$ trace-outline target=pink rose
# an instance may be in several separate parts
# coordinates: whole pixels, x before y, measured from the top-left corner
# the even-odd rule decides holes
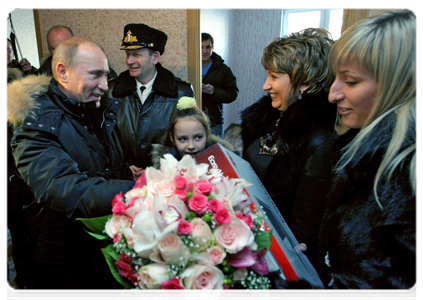
[[[229,223],[223,224],[225,225],[218,226],[214,233],[215,234],[216,242],[223,247],[230,253],[236,253],[242,250],[244,247],[252,245],[254,241],[254,237],[253,233],[245,222],[237,218],[232,218]]]
[[[153,184],[154,188],[156,188],[158,192],[167,198],[171,197],[172,196],[175,189],[175,187],[173,183],[171,181],[167,180],[161,180],[163,181],[156,182]]]
[[[224,208],[218,211],[214,214],[214,218],[216,222],[217,225],[222,225],[228,223],[231,219],[231,217],[227,210]]]
[[[197,182],[196,188],[199,192],[204,194],[208,194],[213,191],[214,191],[214,186],[209,182],[205,180],[198,183]]]
[[[251,215],[244,215],[243,218],[243,220],[250,228],[252,230],[254,229],[254,225]]]
[[[175,186],[178,189],[183,189],[185,186],[187,182],[187,179],[185,177],[181,176],[177,175],[179,176],[175,176],[174,180]]]
[[[209,254],[213,261],[214,265],[217,265],[222,263],[226,256],[226,252],[224,250],[221,246],[215,246],[208,249],[207,250],[208,254]]]
[[[175,189],[174,192],[175,196],[176,194],[180,200],[185,201],[186,201],[187,197],[187,190],[185,189]]]
[[[238,268],[233,274],[233,280],[236,281],[240,281],[246,278],[248,274],[248,269],[246,268]]]
[[[188,205],[190,209],[198,214],[202,214],[203,213],[207,210],[208,206],[208,199],[206,196],[199,194],[194,194],[188,201]]]
[[[221,270],[213,266],[199,265],[201,264],[192,265],[185,269],[181,276],[182,281],[186,289],[222,289],[224,276]]]
[[[193,228],[190,234],[191,237],[193,237],[195,244],[199,245],[199,247],[193,248],[198,251],[203,251],[207,249],[210,245],[212,242],[212,234],[211,230],[209,226],[205,221],[200,218],[194,218],[191,222],[191,224]]]
[[[219,300],[231,300],[232,298],[232,293],[229,289],[229,285],[224,285],[223,288],[222,294],[220,296]]]
[[[125,214],[126,212],[126,208],[124,203],[122,202],[116,201],[112,209],[113,214],[116,215]]]
[[[178,226],[177,233],[181,235],[186,235],[190,234],[193,228],[190,222],[189,222],[185,220],[181,220]]]
[[[116,195],[112,201],[112,207],[118,202],[123,202],[123,194],[121,191],[118,195],[117,193]]]
[[[186,187],[186,188],[188,191],[192,191],[194,187],[194,184],[191,182],[189,182]]]
[[[189,249],[183,244],[178,235],[172,233],[168,233],[164,238],[160,240],[156,247],[164,261],[169,264],[178,263],[184,262],[185,264],[188,260],[190,253]]]
[[[171,279],[168,274],[168,270],[167,266],[163,263],[152,263],[142,267],[138,270],[139,278],[139,283],[142,289],[156,289],[160,288],[161,284]]]
[[[180,282],[175,276],[174,278],[168,281],[163,282],[160,288],[166,300],[185,300],[185,291]]]
[[[122,260],[117,260],[116,263],[115,263],[120,275],[125,278],[129,278],[133,273],[133,269],[132,268],[129,264]]]
[[[106,222],[105,227],[106,232],[110,238],[114,238],[120,231],[120,229],[126,227],[130,226],[129,218],[125,215],[114,215]]]
[[[225,208],[225,206],[217,200],[216,199],[212,199],[211,201],[210,199],[208,206],[209,204],[209,209],[213,212],[215,213],[220,210]]]

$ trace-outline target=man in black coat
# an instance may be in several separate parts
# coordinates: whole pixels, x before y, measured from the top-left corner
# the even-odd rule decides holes
[[[171,72],[162,66],[159,61],[164,52],[167,39],[167,35],[161,31],[143,24],[127,24],[124,28],[124,33],[120,49],[125,51],[128,70],[120,74],[116,79],[109,82],[109,96],[122,100],[122,105],[117,116],[117,120],[122,139],[122,145],[127,160],[135,176],[140,175],[141,169],[152,165],[151,156],[152,144],[159,143],[167,131],[171,112],[179,99],[184,96],[194,97],[194,92],[191,84],[177,77]]]
[[[106,76],[109,70],[105,54],[95,43],[82,38],[72,37],[61,43],[53,56],[54,78],[43,75],[32,75],[8,84],[8,122],[12,124],[14,129],[11,145],[18,172],[29,187],[34,197],[32,202],[24,204],[29,229],[36,239],[36,248],[35,259],[37,276],[28,288],[54,289],[86,289],[117,288],[121,287],[113,277],[100,249],[105,245],[85,232],[85,226],[75,218],[91,218],[111,214],[111,202],[116,194],[125,193],[135,186],[130,171],[125,165],[125,161],[116,130],[115,118],[121,101],[102,97],[107,88]]]
[[[238,93],[236,78],[230,68],[225,64],[221,56],[213,52],[214,40],[210,34],[206,33],[202,33],[202,101],[203,109],[208,115],[210,117],[212,133],[222,138],[223,138],[223,104],[231,103],[236,100]]]

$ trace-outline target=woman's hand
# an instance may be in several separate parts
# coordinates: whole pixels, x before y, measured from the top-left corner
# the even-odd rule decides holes
[[[139,180],[138,179],[141,175],[143,171],[143,169],[138,167],[134,165],[132,165],[129,167],[132,172],[133,176],[135,181]]]

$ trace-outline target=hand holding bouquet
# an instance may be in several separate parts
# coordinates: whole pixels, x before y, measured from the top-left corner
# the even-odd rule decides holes
[[[208,170],[208,165],[204,164],[197,165],[191,156],[185,156],[178,162],[172,155],[166,155],[161,161],[160,170],[150,167],[145,170],[132,189],[124,195],[121,193],[115,196],[112,202],[112,216],[97,219],[96,222],[106,222],[104,227],[96,225],[104,230],[91,234],[97,238],[106,239],[104,232],[114,241],[103,250],[110,267],[117,280],[129,288],[152,289],[223,289],[232,288],[265,289],[270,288],[270,282],[267,277],[268,267],[264,257],[271,244],[271,231],[261,231],[264,221],[258,212],[252,209],[251,200],[243,190],[251,184],[242,179],[230,179],[222,176],[217,169]],[[84,223],[93,230],[93,219],[83,219]]]

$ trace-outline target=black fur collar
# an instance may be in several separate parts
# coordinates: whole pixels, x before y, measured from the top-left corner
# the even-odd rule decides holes
[[[166,97],[175,98],[178,96],[178,88],[175,81],[175,77],[173,73],[166,69],[159,63],[156,65],[157,73],[158,73],[153,85],[154,92]],[[126,96],[132,93],[136,88],[136,83],[134,77],[130,76],[129,72],[128,70],[121,73],[118,78],[113,81],[115,81],[112,95],[117,98]]]

